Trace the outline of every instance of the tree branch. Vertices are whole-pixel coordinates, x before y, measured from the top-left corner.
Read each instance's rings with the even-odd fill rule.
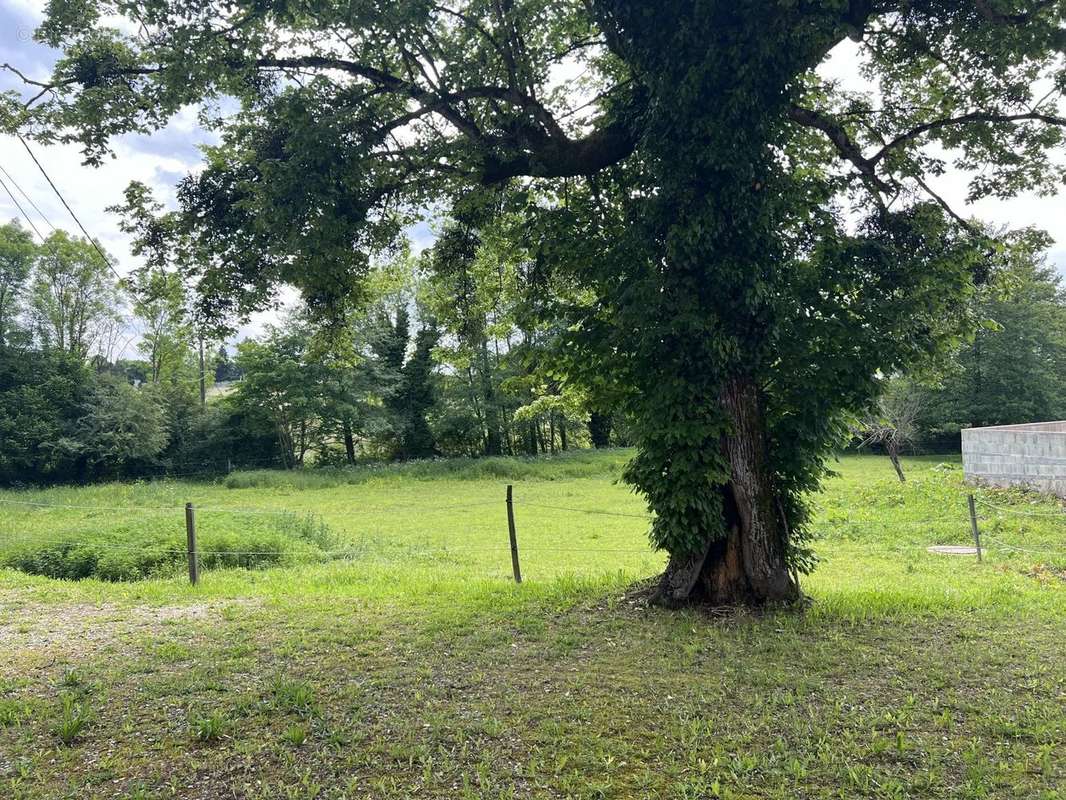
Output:
[[[789,118],[800,125],[822,131],[830,140],[841,156],[853,164],[864,178],[880,192],[889,193],[893,192],[893,187],[878,175],[873,161],[864,157],[860,148],[850,137],[845,129],[838,121],[819,111],[792,105],[789,110]]]
[[[1038,121],[1053,125],[1066,126],[1066,118],[1037,112],[1030,112],[1015,114],[1004,114],[980,111],[958,116],[931,121],[918,126],[898,136],[883,147],[867,161],[874,165],[886,157],[889,152],[926,133],[948,127],[977,123],[1012,123],[1026,121]]]
[[[535,152],[525,152],[502,158],[490,155],[486,158],[482,179],[483,183],[490,185],[501,183],[511,178],[521,176],[552,178],[591,175],[626,158],[636,148],[636,140],[626,125],[616,121],[594,131],[582,139],[548,139],[541,143]]]
[[[952,218],[971,234],[976,236],[982,233],[979,227],[975,225],[972,221],[966,219],[959,214],[937,193],[921,178],[917,176],[913,176],[915,181],[920,188],[930,197]]]
[[[1057,0],[1043,0],[1035,4],[1031,10],[1023,13],[1005,14],[994,9],[987,0],[974,0],[974,4],[981,16],[988,20],[997,24],[1022,25],[1026,24],[1042,11],[1054,5]]]
[[[998,11],[986,0],[974,0],[974,4],[979,14],[988,21],[997,25],[1019,27],[1029,25],[1044,11],[1057,5],[1057,0],[1043,0],[1034,4],[1029,11],[1018,13],[1003,13]],[[1051,31],[1051,45],[1060,52],[1066,51],[1066,29],[1059,27]],[[1059,16],[1060,20],[1062,16],[1060,12]]]

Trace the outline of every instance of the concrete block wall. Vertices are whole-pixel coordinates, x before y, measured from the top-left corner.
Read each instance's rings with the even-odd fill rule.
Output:
[[[1066,421],[962,429],[963,468],[965,479],[970,483],[1000,487],[1023,486],[1066,498]]]

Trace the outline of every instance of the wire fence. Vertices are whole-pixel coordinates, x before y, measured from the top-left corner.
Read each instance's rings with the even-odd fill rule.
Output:
[[[328,547],[312,548],[306,540],[294,539],[285,546],[247,547],[212,544],[212,525],[203,521],[215,514],[266,520],[282,527],[283,521],[307,520],[316,524],[356,522],[366,523],[373,517],[385,519],[391,515],[416,513],[420,517],[481,512],[492,505],[506,511],[502,500],[474,499],[446,504],[406,503],[357,507],[351,510],[303,511],[259,507],[83,504],[0,497],[0,505],[25,509],[31,512],[85,512],[90,517],[120,514],[149,522],[173,514],[173,533],[157,532],[154,540],[140,545],[97,536],[89,540],[76,522],[73,529],[39,532],[0,530],[0,550],[23,547],[36,550],[88,548],[95,554],[142,554],[144,559],[162,559],[171,565],[187,558],[192,579],[196,580],[201,567],[250,567],[305,561],[356,561],[364,565],[416,565],[421,569],[436,564],[441,570],[455,570],[454,557],[516,555],[514,543],[484,541],[490,525],[482,524],[478,530],[437,532],[425,536],[423,541],[397,541],[385,535],[339,537]],[[531,558],[547,555],[566,557],[578,555],[624,554],[658,558],[651,546],[586,546],[579,542],[549,542],[539,539],[522,544],[521,553]],[[509,505],[508,514],[512,514],[514,505],[616,518],[650,520],[649,515],[529,502]],[[185,517],[186,543],[179,542],[182,513]],[[208,533],[204,542],[197,541],[197,517],[201,533]],[[42,567],[31,557],[30,570]],[[513,564],[513,577],[519,579],[518,564]],[[492,572],[492,577],[505,577],[502,570]],[[465,576],[473,564],[463,564]],[[499,527],[504,529],[502,512]],[[42,569],[56,568],[46,563]]]
[[[123,505],[60,503],[0,496],[0,506],[23,508],[33,512],[54,510],[116,514],[147,520],[173,514],[173,533],[156,529],[137,542],[123,541],[110,534],[88,538],[77,522],[73,528],[37,532],[0,529],[0,564],[5,549],[87,548],[96,553],[141,554],[171,564],[188,559],[191,575],[201,567],[255,567],[309,561],[355,561],[370,565],[417,563],[422,569],[436,561],[442,569],[455,569],[451,556],[512,554],[513,578],[520,580],[519,557],[619,554],[663,558],[649,546],[623,546],[547,541],[542,534],[530,539],[492,542],[483,539],[495,524],[483,523],[478,530],[427,533],[422,542],[390,538],[386,533],[368,538],[364,532],[348,539],[334,536],[327,524],[351,521],[366,522],[371,517],[414,512],[420,515],[478,513],[491,506],[500,507],[499,531],[503,534],[505,510],[514,531],[513,509],[521,508],[651,522],[651,514],[542,502],[535,498],[511,500],[509,493],[506,507],[502,499],[478,499],[432,506],[422,503],[402,503],[323,511],[227,506]],[[1063,548],[1032,541],[1008,541],[1001,522],[1005,518],[1039,518],[1040,523],[1066,521],[1066,511],[1023,509],[997,504],[975,496],[973,504],[984,512],[970,517],[978,558],[990,549],[1009,556],[1066,557],[1066,536],[1062,538]],[[209,536],[201,543],[196,539],[195,515],[228,515],[273,521],[275,529],[264,529],[272,536],[243,538],[239,534],[220,546],[211,525],[203,526]],[[941,517],[891,521],[892,528],[931,528],[948,524],[965,530],[966,517],[961,512]],[[323,526],[332,538],[328,545],[315,540],[313,533],[284,539],[285,530],[299,523]],[[821,520],[824,527],[864,525],[847,510],[847,519]],[[523,524],[544,522],[526,517]],[[185,542],[179,538],[184,528]]]
[[[1054,557],[1066,557],[1066,537],[1063,538],[1063,548],[1036,546],[1028,542],[1024,543],[1008,542],[978,527],[979,522],[1000,522],[1004,518],[1022,518],[1028,520],[1052,521],[1066,525],[1066,510],[1047,510],[1037,511],[1013,508],[992,503],[985,499],[974,497],[975,505],[991,513],[988,515],[975,517],[974,524],[979,540],[992,543],[996,550],[1009,553],[1020,553],[1029,556]]]

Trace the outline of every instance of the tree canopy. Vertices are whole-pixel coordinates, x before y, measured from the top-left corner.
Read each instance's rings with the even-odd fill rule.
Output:
[[[658,596],[662,601],[763,602],[797,598],[796,570],[808,568],[805,496],[818,485],[827,451],[844,432],[843,413],[869,404],[881,375],[903,371],[946,352],[973,332],[970,295],[999,266],[1005,249],[937,195],[932,182],[950,165],[970,172],[969,199],[1060,186],[1066,2],[1000,0],[677,0],[652,4],[636,0],[500,0],[297,3],[52,0],[37,37],[64,52],[50,78],[27,77],[32,97],[7,96],[4,124],[40,140],[79,143],[90,163],[104,159],[116,134],[155,131],[186,104],[203,104],[205,124],[220,131],[223,143],[207,151],[205,168],[179,185],[179,210],[160,221],[170,247],[180,247],[206,314],[241,313],[259,305],[280,281],[299,286],[312,309],[336,315],[358,298],[374,252],[389,248],[420,209],[443,206],[456,220],[505,238],[569,288],[558,304],[569,323],[560,341],[558,378],[631,415],[639,452],[626,474],[655,512],[651,538],[672,555]],[[816,68],[849,39],[869,89],[856,93],[821,77]],[[225,114],[222,98],[236,98],[240,111]]]

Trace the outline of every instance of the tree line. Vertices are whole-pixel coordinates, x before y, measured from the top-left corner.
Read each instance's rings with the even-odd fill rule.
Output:
[[[224,335],[198,323],[191,295],[176,273],[142,269],[120,286],[91,243],[59,231],[39,245],[16,221],[0,227],[0,477],[5,483],[84,480],[169,474],[209,474],[240,467],[294,467],[451,456],[534,455],[580,447],[628,444],[624,415],[591,407],[587,398],[562,387],[551,368],[558,360],[566,286],[536,278],[537,263],[495,239],[490,225],[481,230],[452,221],[432,248],[415,257],[405,250],[379,269],[361,309],[327,325],[305,311],[294,311],[256,337],[228,347]],[[860,441],[879,446],[894,459],[905,450],[955,450],[961,427],[1066,418],[1066,297],[1059,274],[1041,258],[1048,241],[1034,234],[1026,238],[1000,272],[973,298],[974,314],[984,323],[935,374],[888,375],[876,406],[861,414],[854,432]]]
[[[957,453],[961,446],[960,431],[966,427],[1001,425],[1066,419],[1066,293],[1061,272],[1042,255],[1050,243],[1046,236],[1030,231],[1018,244],[995,277],[974,296],[973,305],[980,324],[971,338],[964,340],[936,370],[887,376],[875,404],[859,414],[852,428],[856,443],[880,448],[890,457],[901,480],[905,479],[898,457],[905,453]]]
[[[241,467],[294,467],[453,456],[534,455],[582,447],[627,444],[624,419],[590,409],[584,399],[562,391],[549,371],[552,330],[530,321],[520,264],[501,261],[469,231],[447,230],[436,247],[415,258],[405,250],[377,269],[375,284],[359,308],[328,324],[305,311],[290,311],[255,337],[232,346],[232,329],[210,327],[199,320],[192,295],[177,273],[147,267],[119,282],[91,243],[60,231],[39,244],[15,221],[0,227],[0,480],[8,484],[215,473]]]

